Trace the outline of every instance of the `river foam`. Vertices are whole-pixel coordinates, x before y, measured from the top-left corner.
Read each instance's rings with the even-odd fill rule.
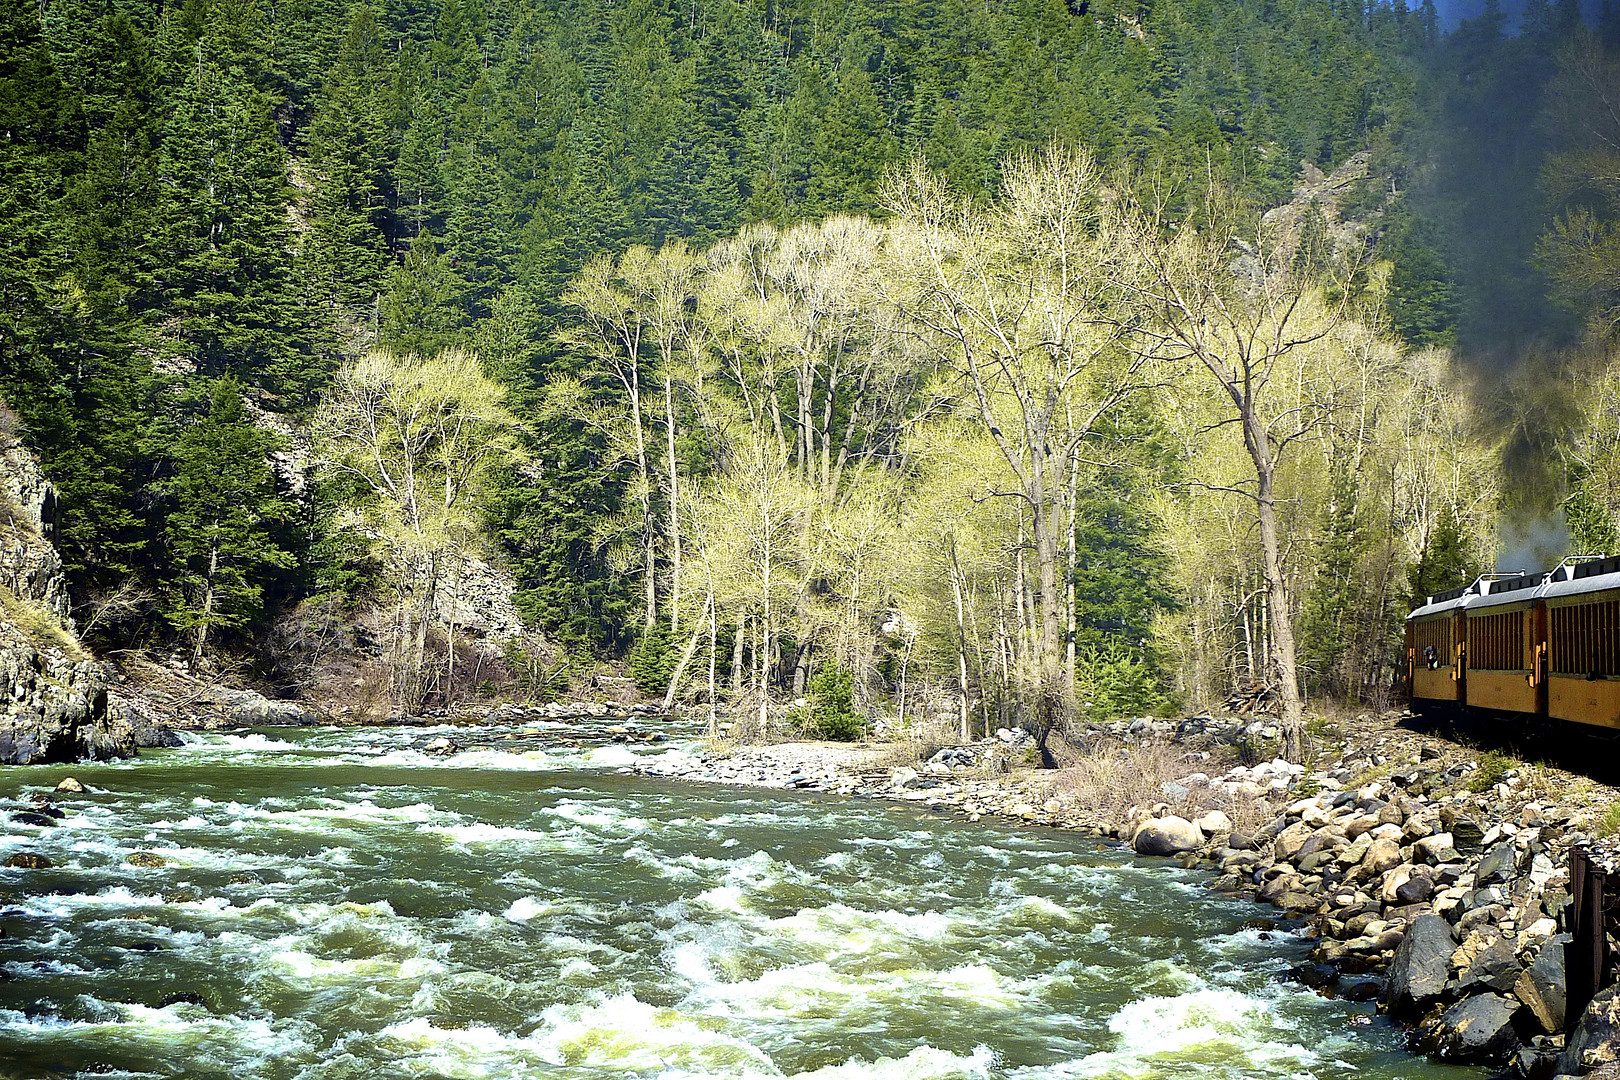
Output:
[[[1454,1073],[1408,1057],[1366,1006],[1326,1001],[1271,977],[1304,953],[1299,939],[1241,928],[1255,909],[1203,893],[1198,873],[1146,869],[1079,838],[928,818],[913,809],[754,791],[676,787],[619,772],[626,761],[685,749],[559,730],[581,746],[486,748],[440,758],[420,750],[437,729],[208,734],[133,763],[75,766],[92,791],[60,800],[68,814],[53,826],[6,827],[0,849],[43,852],[55,865],[40,872],[1,867],[0,1078],[102,1074],[199,1080],[425,1080],[429,1078],[915,1080],[1061,1080],[1068,1077],[1299,1077],[1431,1080]],[[0,773],[0,797],[50,790],[55,773]]]

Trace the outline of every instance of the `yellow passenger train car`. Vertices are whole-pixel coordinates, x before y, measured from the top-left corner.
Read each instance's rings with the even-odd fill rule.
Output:
[[[1620,729],[1620,557],[1579,557],[1568,559],[1546,574],[1485,575],[1468,585],[1431,597],[1408,616],[1406,627],[1407,688],[1413,708],[1466,707],[1501,713],[1531,715],[1601,728]]]

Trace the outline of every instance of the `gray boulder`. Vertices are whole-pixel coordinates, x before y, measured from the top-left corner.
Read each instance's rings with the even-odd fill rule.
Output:
[[[1472,818],[1460,817],[1449,826],[1452,837],[1452,845],[1460,855],[1465,857],[1477,854],[1482,850],[1483,832],[1479,825]]]
[[[1384,998],[1392,1013],[1408,1018],[1419,1014],[1444,994],[1449,972],[1449,959],[1456,946],[1450,925],[1443,919],[1429,914],[1414,919],[1396,952],[1389,969]]]
[[[1513,840],[1504,840],[1493,847],[1482,859],[1476,870],[1476,884],[1481,887],[1505,881],[1515,873],[1517,859],[1517,850]]]
[[[1545,1032],[1554,1034],[1564,1028],[1567,996],[1565,946],[1571,939],[1569,934],[1560,934],[1548,940],[1541,948],[1532,964],[1521,972],[1514,987],[1515,996],[1527,1006]]]
[[[1592,999],[1569,1038],[1566,1048],[1559,1062],[1559,1073],[1579,1075],[1593,1069],[1620,1061],[1620,987],[1611,987],[1602,991]]]
[[[1422,1041],[1428,1044],[1440,1058],[1460,1064],[1495,1064],[1507,1061],[1520,1048],[1520,1041],[1512,1023],[1515,1012],[1520,1008],[1518,1001],[1487,993],[1471,997],[1446,1011]]]
[[[132,728],[135,745],[141,749],[156,748],[173,748],[185,745],[183,738],[171,728],[158,724],[138,722]]]
[[[1504,938],[1499,939],[1480,951],[1459,980],[1459,987],[1464,994],[1489,990],[1504,994],[1512,993],[1522,970],[1516,956],[1513,943]]]
[[[233,690],[221,693],[219,703],[230,723],[239,726],[296,726],[308,721],[305,710],[294,702],[272,700],[257,692],[245,690]]]
[[[1434,887],[1432,879],[1425,875],[1413,875],[1395,889],[1395,901],[1401,904],[1419,903],[1427,900],[1433,895]]]
[[[1205,842],[1204,834],[1197,825],[1183,818],[1172,816],[1147,820],[1136,831],[1132,839],[1132,846],[1139,854],[1165,856],[1200,849]]]

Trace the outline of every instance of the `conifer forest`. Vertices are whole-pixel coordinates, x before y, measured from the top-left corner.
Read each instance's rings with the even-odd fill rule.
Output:
[[[593,673],[618,672],[646,695],[759,730],[784,725],[848,737],[852,716],[947,717],[967,733],[1196,709],[1263,690],[1290,731],[1315,702],[1388,703],[1398,691],[1402,621],[1414,602],[1498,565],[1539,569],[1571,552],[1620,552],[1620,127],[1607,104],[1620,89],[1620,14],[1537,0],[1444,25],[1431,0],[845,0],[0,0],[0,422],[38,456],[58,495],[52,538],[66,565],[74,625],[98,652],[146,651],[297,694],[338,673],[386,671],[385,716],[482,695],[588,692]],[[506,581],[522,630],[491,646],[459,624],[453,597],[475,571]]]

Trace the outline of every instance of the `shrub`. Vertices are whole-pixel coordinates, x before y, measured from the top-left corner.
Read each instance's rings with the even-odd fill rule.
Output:
[[[666,691],[679,657],[669,634],[661,626],[644,631],[627,656],[628,672],[640,693],[647,696],[661,695]]]
[[[1497,752],[1493,751],[1482,756],[1478,768],[1467,784],[1467,791],[1478,794],[1489,791],[1502,781],[1509,766],[1509,759]]]
[[[1620,800],[1610,803],[1602,816],[1594,827],[1595,835],[1602,840],[1620,832]]]
[[[853,677],[851,672],[834,663],[829,663],[810,681],[807,707],[804,714],[804,726],[809,734],[835,741],[854,741],[864,736],[868,728],[867,718],[855,709],[853,699]]]
[[[1088,649],[1077,658],[1077,688],[1091,719],[1106,720],[1125,716],[1168,715],[1177,703],[1166,693],[1160,671],[1149,655],[1120,644],[1110,644],[1102,647]]]

